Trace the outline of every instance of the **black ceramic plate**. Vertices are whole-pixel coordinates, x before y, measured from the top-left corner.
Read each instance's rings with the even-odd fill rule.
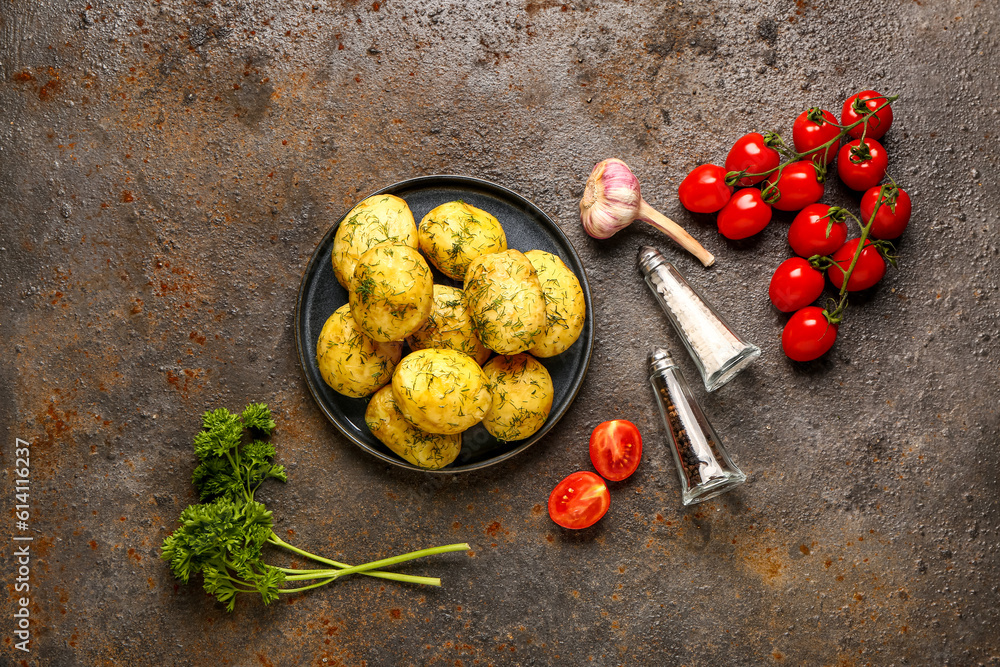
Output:
[[[479,424],[463,433],[462,450],[455,462],[438,472],[451,473],[479,469],[511,457],[542,439],[563,416],[573,401],[586,375],[593,345],[593,325],[591,295],[583,266],[570,241],[554,222],[532,203],[514,192],[498,185],[472,177],[441,175],[414,178],[387,187],[373,194],[392,194],[405,199],[418,223],[426,213],[440,204],[459,199],[493,214],[503,225],[510,248],[521,250],[541,249],[559,256],[580,280],[586,303],[586,321],[580,337],[566,352],[548,359],[540,359],[552,377],[555,394],[550,416],[541,429],[527,439],[510,442],[498,441]],[[316,344],[323,325],[329,316],[348,300],[348,295],[335,278],[330,260],[336,224],[319,243],[305,270],[296,305],[296,342],[299,360],[311,393],[326,417],[354,443],[384,461],[414,470],[426,470],[410,464],[394,454],[371,434],[363,420],[368,400],[350,398],[333,391],[321,378],[316,361]],[[462,286],[435,271],[435,283]]]

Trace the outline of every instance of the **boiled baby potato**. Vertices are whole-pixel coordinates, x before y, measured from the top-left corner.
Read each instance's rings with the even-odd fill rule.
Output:
[[[439,469],[453,462],[461,451],[462,434],[447,435],[427,433],[408,423],[398,409],[389,386],[385,386],[374,395],[368,404],[365,415],[365,422],[372,433],[393,452],[410,463],[427,469]]]
[[[485,347],[475,335],[471,317],[463,290],[455,287],[435,284],[433,288],[433,305],[430,315],[421,328],[412,334],[406,341],[412,350],[436,348],[441,349],[453,349],[465,353],[474,358],[477,363],[482,365],[490,355],[490,350]]]
[[[383,244],[370,249],[361,256],[357,263],[349,296],[350,310],[362,331],[378,342],[401,341],[421,327],[429,315],[433,305],[433,279],[430,268],[418,251],[409,246],[397,244]]]
[[[392,378],[392,393],[397,405],[406,420],[419,429],[432,433],[455,434],[460,433],[482,420],[490,406],[491,398],[485,374],[472,358],[462,352],[444,349],[426,349],[411,353],[398,364]]]
[[[524,254],[530,261],[537,273],[545,299],[546,321],[546,331],[528,351],[535,356],[546,358],[559,354],[569,348],[578,338],[584,326],[586,311],[586,305],[583,292],[579,281],[575,275],[558,256],[539,250],[530,250]]]
[[[498,220],[491,214],[459,200],[443,204],[431,210],[420,222],[417,235],[420,249],[439,270],[450,278],[461,281],[471,261],[480,255],[507,250],[506,235]]]
[[[369,249],[383,243],[400,243],[417,249],[417,232],[414,217],[405,201],[393,195],[383,194],[367,198],[354,207],[341,222],[335,233],[332,255],[332,262],[336,278],[345,289],[349,289],[357,261]]]
[[[378,343],[362,332],[351,315],[348,303],[344,304],[327,319],[318,338],[316,358],[319,370],[324,381],[337,392],[355,398],[368,396],[390,381],[394,370],[402,355],[402,343]]]
[[[546,323],[545,300],[537,275],[530,261],[521,252],[512,249],[502,252],[482,255],[471,262],[465,278],[465,290],[478,338],[489,348],[501,354],[508,355],[528,350],[544,335]]]
[[[483,420],[483,424],[487,431],[499,440],[506,441],[520,440],[528,437],[540,429],[545,422],[551,410],[554,394],[553,384],[549,373],[543,365],[529,354],[523,353],[512,356],[496,356],[482,368],[488,379],[493,401]]]

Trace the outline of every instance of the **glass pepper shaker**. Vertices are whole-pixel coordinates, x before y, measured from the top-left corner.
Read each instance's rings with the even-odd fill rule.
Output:
[[[685,506],[701,502],[725,492],[743,483],[747,476],[733,463],[715,431],[705,416],[700,406],[693,397],[687,384],[666,348],[654,348],[648,359],[649,380],[655,392],[664,424],[672,439],[672,452],[681,483],[682,502]]]
[[[661,307],[665,311],[687,350],[697,365],[707,391],[713,391],[726,383],[761,355],[761,349],[744,341],[714,309],[655,248],[645,246],[640,249],[638,263],[649,286]]]

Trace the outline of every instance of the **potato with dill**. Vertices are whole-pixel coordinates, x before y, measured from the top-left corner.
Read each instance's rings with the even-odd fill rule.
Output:
[[[482,420],[490,406],[491,398],[485,374],[472,358],[462,352],[444,349],[426,349],[411,353],[398,364],[392,378],[392,393],[398,408],[406,420],[417,428],[430,433],[447,434],[460,433]]]
[[[482,365],[490,355],[490,351],[476,337],[464,290],[450,286],[435,284],[433,288],[433,305],[430,315],[423,325],[406,340],[412,350],[429,349],[453,349],[467,354],[475,359],[478,364]]]
[[[432,434],[419,429],[407,422],[399,410],[393,397],[391,387],[387,385],[374,394],[367,407],[364,421],[372,433],[393,452],[413,465],[429,469],[439,469],[452,463],[460,453],[462,438],[461,434]]]
[[[397,244],[385,244],[370,249],[358,259],[349,296],[350,310],[362,331],[378,342],[401,341],[421,327],[430,314],[433,304],[433,279],[430,268],[418,251],[409,246]]]
[[[368,396],[389,382],[394,370],[402,355],[402,343],[378,343],[362,332],[352,316],[348,304],[344,304],[327,319],[318,338],[316,356],[319,371],[325,382],[338,393],[355,398]]]
[[[489,410],[483,420],[483,425],[490,434],[502,441],[511,441],[524,439],[538,431],[549,417],[554,397],[554,388],[549,372],[539,361],[528,354],[523,353],[511,356],[496,356],[482,368],[488,379],[493,399]]]
[[[575,275],[558,256],[541,250],[529,250],[525,254],[535,269],[539,279],[545,300],[546,322],[546,331],[528,351],[534,356],[545,358],[557,355],[568,349],[580,336],[585,323],[586,303],[580,283]]]
[[[442,273],[455,280],[462,280],[469,265],[477,257],[484,254],[505,251],[507,247],[505,232],[497,219],[489,213],[459,200],[446,203],[436,207],[426,214],[419,224],[417,233],[419,248]]]
[[[356,205],[345,217],[335,232],[332,254],[333,269],[338,282],[346,289],[350,289],[356,265],[360,257],[371,248],[384,243],[396,243],[418,248],[417,231],[413,214],[404,200],[393,195],[372,195]]]
[[[510,355],[530,349],[544,335],[546,323],[545,300],[537,274],[530,261],[519,251],[513,249],[502,252],[483,255],[472,261],[466,274],[464,286],[477,336],[485,346],[501,354]]]

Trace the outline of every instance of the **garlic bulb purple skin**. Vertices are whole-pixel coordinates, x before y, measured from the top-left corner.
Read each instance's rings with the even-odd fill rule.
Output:
[[[584,195],[580,202],[581,220],[585,231],[594,238],[605,239],[631,224],[635,219],[647,222],[663,232],[702,262],[705,267],[714,264],[715,258],[680,226],[648,205],[641,196],[639,180],[623,161],[613,158],[602,161],[595,166],[587,182]]]

